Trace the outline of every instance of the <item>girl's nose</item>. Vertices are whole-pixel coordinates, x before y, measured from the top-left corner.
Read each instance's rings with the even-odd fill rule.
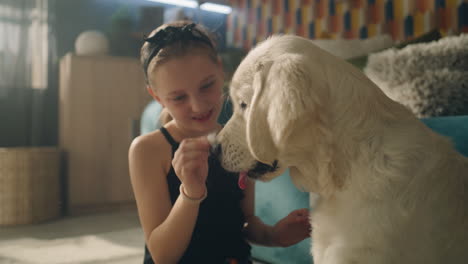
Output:
[[[199,98],[194,98],[191,103],[192,111],[196,113],[203,113],[205,110],[207,106],[204,100],[202,100]]]

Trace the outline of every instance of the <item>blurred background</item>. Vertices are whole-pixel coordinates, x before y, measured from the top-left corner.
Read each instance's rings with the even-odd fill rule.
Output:
[[[188,19],[202,24],[215,33],[226,74],[226,88],[233,72],[246,53],[259,42],[276,33],[295,34],[309,39],[322,48],[366,71],[369,55],[391,49],[402,50],[406,47],[423,43],[433,43],[451,37],[463,36],[468,30],[468,0],[178,0],[0,0],[0,263],[90,263],[132,263],[141,257],[143,244],[128,174],[127,153],[130,142],[146,128],[155,129],[157,114],[147,110],[155,106],[145,89],[144,77],[138,60],[139,50],[145,36],[162,23],[180,19]],[[451,114],[468,114],[466,76],[458,73],[461,81],[454,84],[454,78],[447,75],[438,79],[437,85],[454,88],[447,107],[458,107],[456,111],[433,104],[429,106],[438,109],[434,115]],[[67,262],[62,255],[45,258],[44,252],[69,252],[80,253]],[[103,248],[116,253],[113,258],[88,249]],[[466,59],[466,49],[454,51],[462,61]],[[431,112],[426,109],[417,116],[429,116]],[[29,252],[29,258],[21,258],[22,252]],[[144,120],[144,111],[148,112],[150,121]],[[446,56],[443,50],[436,56]],[[33,250],[43,247],[44,251]]]

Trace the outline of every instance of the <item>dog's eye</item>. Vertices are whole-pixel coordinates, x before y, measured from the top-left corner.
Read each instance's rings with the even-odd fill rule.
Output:
[[[241,109],[245,109],[247,106],[248,105],[244,102],[241,102],[240,105]]]

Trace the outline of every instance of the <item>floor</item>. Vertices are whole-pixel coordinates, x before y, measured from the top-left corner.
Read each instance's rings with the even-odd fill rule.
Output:
[[[143,249],[143,234],[140,228],[136,211],[128,211],[73,217],[66,217],[38,224],[12,227],[0,227],[0,264],[33,264],[40,263],[57,264],[68,263],[105,264],[109,263],[122,264],[142,263]],[[78,255],[72,257],[69,253]]]
[[[112,264],[142,264],[143,252],[143,234],[140,227],[136,211],[129,210],[125,211],[76,217],[64,217],[38,224],[9,227],[0,227],[0,264]]]

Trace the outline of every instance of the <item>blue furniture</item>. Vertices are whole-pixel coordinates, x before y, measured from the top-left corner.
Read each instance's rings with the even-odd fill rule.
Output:
[[[292,210],[309,207],[309,194],[298,190],[291,181],[287,170],[284,174],[267,183],[258,182],[256,185],[256,195],[255,199],[256,207],[256,215],[260,217],[266,224],[272,225],[292,211]],[[254,245],[252,251],[252,256],[256,259],[266,263],[283,264],[308,264],[312,263],[310,252],[311,239],[307,239],[298,244],[287,248],[275,248],[263,247]],[[464,155],[468,157],[468,115],[466,116],[455,116],[431,118],[421,119],[425,124],[432,129],[437,132],[452,139],[457,150]],[[157,118],[161,109],[158,103],[152,102],[146,108],[142,116],[141,123],[141,132],[146,133],[154,130],[158,128]],[[229,119],[232,109],[230,105],[226,104],[223,112],[220,117],[219,121],[224,124]]]
[[[431,118],[425,118],[421,120],[429,127],[440,134],[450,138],[452,141],[456,149],[463,155],[468,157],[468,115],[463,116],[451,116]]]

